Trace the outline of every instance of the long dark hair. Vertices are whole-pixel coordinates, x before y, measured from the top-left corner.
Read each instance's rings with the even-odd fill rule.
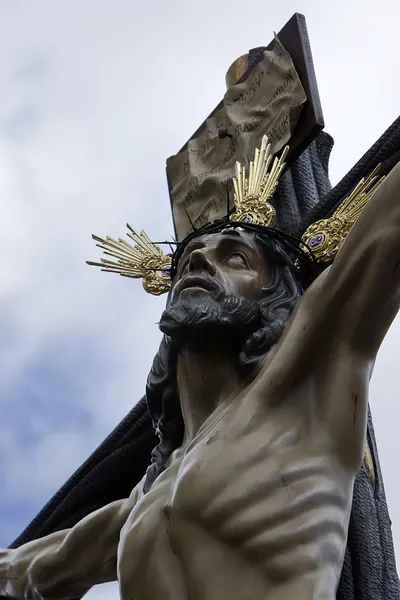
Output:
[[[270,267],[268,286],[263,289],[264,295],[259,305],[262,327],[250,335],[244,344],[239,357],[240,364],[244,378],[253,377],[264,361],[271,347],[279,340],[288,319],[311,279],[313,275],[302,276],[298,269],[294,266],[292,242],[285,244],[285,238],[279,239],[258,228],[254,233],[255,242],[262,248]],[[146,398],[155,429],[160,441],[153,451],[144,486],[145,493],[149,490],[160,473],[165,469],[166,463],[172,452],[182,444],[184,427],[177,387],[176,374],[177,353],[172,341],[164,336],[148,377],[146,389]]]

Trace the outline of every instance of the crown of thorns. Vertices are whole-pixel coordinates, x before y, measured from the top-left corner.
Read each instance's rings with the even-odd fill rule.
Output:
[[[280,176],[285,166],[285,160],[289,150],[287,145],[279,158],[271,154],[271,145],[264,135],[260,148],[255,151],[254,160],[250,162],[248,173],[240,163],[236,162],[236,175],[233,179],[234,197],[234,209],[228,210],[225,218],[192,231],[182,242],[152,242],[143,230],[139,232],[127,223],[128,235],[133,245],[121,238],[92,236],[107,258],[101,258],[101,262],[87,261],[87,264],[100,267],[103,271],[117,273],[125,277],[142,278],[144,290],[154,295],[160,295],[169,291],[176,272],[177,265],[186,245],[194,238],[209,233],[215,233],[229,227],[242,229],[271,237],[283,244],[292,258],[294,267],[306,274],[306,278],[312,280],[321,268],[331,263],[369,200],[383,181],[384,177],[378,178],[379,164],[368,177],[362,179],[350,194],[329,218],[317,221],[310,225],[299,240],[279,230],[274,226],[275,210],[270,201],[278,185]],[[167,255],[159,247],[163,244],[170,245],[171,252]]]

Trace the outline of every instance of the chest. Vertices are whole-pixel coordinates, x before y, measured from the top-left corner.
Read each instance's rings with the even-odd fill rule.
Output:
[[[320,440],[311,435],[308,416],[294,418],[294,414],[270,414],[269,419],[257,410],[244,411],[237,408],[225,412],[213,426],[205,429],[193,443],[175,453],[170,465],[156,481],[151,491],[142,498],[133,512],[132,526],[140,525],[140,530],[150,539],[155,539],[161,530],[173,539],[183,522],[199,527],[211,537],[229,545],[258,546],[260,553],[279,535],[290,535],[299,523],[311,517],[310,513],[321,510],[317,496],[323,489],[324,505],[343,504],[337,483],[342,474]]]

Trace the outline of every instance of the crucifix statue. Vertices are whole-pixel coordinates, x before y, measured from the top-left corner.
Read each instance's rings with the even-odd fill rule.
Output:
[[[305,600],[394,600],[400,597],[390,526],[368,402],[368,387],[378,349],[400,306],[400,167],[400,129],[397,121],[335,189],[331,190],[326,170],[332,141],[324,132],[303,16],[295,15],[269,46],[252,51],[233,65],[228,76],[233,77],[223,101],[177,155],[168,160],[167,169],[176,238],[167,252],[129,225],[128,240],[94,236],[105,256],[98,266],[129,278],[142,278],[147,293],[168,295],[159,324],[163,337],[149,375],[144,398],[40,513],[10,549],[0,551],[0,597],[78,600],[96,583],[119,580],[121,599],[163,598]]]

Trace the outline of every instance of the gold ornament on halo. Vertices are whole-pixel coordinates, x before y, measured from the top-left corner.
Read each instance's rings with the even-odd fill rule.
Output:
[[[249,223],[270,227],[275,215],[275,210],[269,202],[277,187],[280,176],[285,166],[285,161],[289,148],[285,147],[280,158],[273,158],[267,136],[263,136],[260,149],[256,149],[254,160],[250,162],[248,178],[245,169],[240,163],[236,162],[236,175],[233,179],[235,211],[229,217],[230,221]],[[157,244],[153,243],[144,231],[138,232],[128,224],[128,235],[135,245],[133,246],[121,238],[116,240],[109,236],[104,239],[96,235],[92,236],[105,255],[115,258],[117,262],[102,258],[100,263],[87,261],[87,264],[101,267],[103,271],[114,272],[126,277],[143,278],[143,287],[148,293],[159,295],[169,291],[171,284],[169,273],[172,261],[171,256],[164,254]],[[317,221],[308,227],[302,238],[319,263],[326,264],[332,262],[363,209],[385,178],[376,176],[381,166],[379,164],[368,177],[361,180],[351,193],[341,204],[330,218]]]
[[[351,193],[340,205],[335,211],[331,217],[317,221],[310,225],[302,236],[302,240],[311,250],[316,260],[321,263],[328,263],[332,262],[345,240],[351,229],[359,217],[364,207],[384,180],[384,175],[379,180],[377,174],[381,166],[380,163],[367,178],[363,178],[357,185]]]
[[[124,240],[120,238],[116,240],[109,236],[104,239],[92,234],[93,239],[99,243],[95,245],[102,249],[105,255],[110,256],[117,259],[117,262],[102,258],[100,263],[87,261],[87,264],[101,267],[103,271],[118,273],[122,276],[143,279],[143,286],[146,292],[156,295],[161,295],[169,290],[171,282],[167,272],[171,265],[171,257],[164,254],[160,248],[152,242],[144,231],[138,232],[127,223],[127,228],[131,231],[126,234],[134,241],[135,247]]]
[[[171,285],[171,281],[167,273],[171,265],[171,256],[165,255],[159,247],[151,241],[144,231],[138,232],[127,223],[129,231],[128,235],[136,245],[131,245],[121,238],[116,240],[109,236],[104,239],[92,234],[93,239],[98,242],[96,246],[103,250],[105,255],[116,258],[117,262],[102,258],[100,263],[87,261],[89,265],[101,267],[103,271],[117,273],[122,276],[143,279],[143,286],[146,291],[154,295],[160,295],[168,291]],[[280,158],[275,158],[270,171],[269,168],[273,157],[267,136],[263,136],[260,150],[256,148],[254,161],[250,163],[248,180],[246,177],[245,168],[236,162],[237,177],[233,181],[235,192],[235,213],[229,218],[233,221],[248,222],[267,226],[272,222],[275,212],[268,200],[271,198],[278,184],[279,177],[285,165],[284,161],[289,148],[285,148]]]
[[[288,146],[285,147],[280,158],[275,157],[271,169],[270,167],[273,156],[271,152],[271,146],[265,134],[262,139],[261,148],[255,151],[254,161],[251,161],[249,167],[249,174],[247,178],[245,167],[238,162],[236,164],[236,176],[233,180],[234,190],[234,198],[235,210],[229,218],[233,221],[252,223],[259,225],[267,226],[271,225],[275,215],[275,211],[272,205],[268,201],[273,195],[277,187],[280,176],[285,166],[285,160],[289,150]]]

